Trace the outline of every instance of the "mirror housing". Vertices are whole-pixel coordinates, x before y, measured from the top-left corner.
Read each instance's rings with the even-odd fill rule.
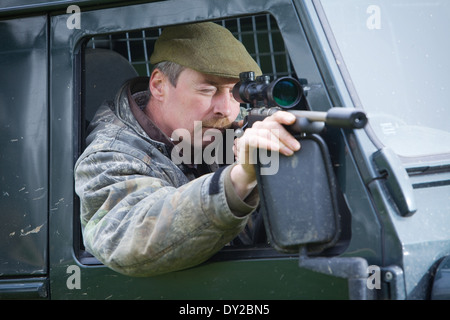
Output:
[[[259,161],[257,168],[257,176],[261,202],[261,207],[269,243],[281,252],[299,252],[300,248],[306,246],[308,252],[313,253],[320,252],[336,243],[340,234],[340,220],[338,208],[336,189],[336,181],[329,156],[328,148],[322,138],[316,134],[312,134],[300,139],[301,149],[289,157],[280,154],[278,173],[271,175],[264,175],[260,173],[263,166]]]

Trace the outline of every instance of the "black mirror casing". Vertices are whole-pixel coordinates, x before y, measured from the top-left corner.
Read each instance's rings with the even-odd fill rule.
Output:
[[[268,241],[280,252],[298,252],[304,245],[310,253],[319,252],[335,244],[339,237],[340,229],[336,190],[336,182],[327,146],[320,136],[313,134],[300,139],[301,149],[292,156],[288,157],[279,154],[279,166],[276,174],[266,175],[260,173],[264,166],[258,163],[257,177],[261,201],[261,209],[264,219]]]

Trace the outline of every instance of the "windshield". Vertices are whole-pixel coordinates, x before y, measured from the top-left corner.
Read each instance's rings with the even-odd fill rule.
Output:
[[[343,61],[338,61],[339,66],[346,68],[360,103],[367,113],[370,125],[381,143],[393,149],[398,155],[406,157],[415,157],[446,153],[450,153],[450,1],[416,0],[387,0],[383,1],[343,0],[321,0],[322,6]]]

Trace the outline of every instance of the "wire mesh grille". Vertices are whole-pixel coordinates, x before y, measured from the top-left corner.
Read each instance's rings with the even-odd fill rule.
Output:
[[[282,76],[289,76],[293,73],[289,56],[285,48],[284,42],[275,20],[270,14],[220,20],[215,22],[229,29],[236,38],[244,44],[250,54],[260,66],[264,74],[268,75],[275,79]],[[90,39],[86,46],[89,48],[105,48],[116,51],[123,55],[134,67],[141,76],[149,76],[153,67],[149,62],[154,44],[163,29],[157,28],[123,33],[97,36]]]

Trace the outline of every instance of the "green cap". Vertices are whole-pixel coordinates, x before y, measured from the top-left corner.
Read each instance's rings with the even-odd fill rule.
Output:
[[[258,76],[262,74],[258,65],[247,51],[243,44],[236,39],[229,30],[213,22],[201,23],[166,27],[156,42],[153,54],[150,59],[151,64],[155,64],[163,61],[171,61],[202,73],[225,77],[229,77],[238,79],[241,72],[252,71]]]

